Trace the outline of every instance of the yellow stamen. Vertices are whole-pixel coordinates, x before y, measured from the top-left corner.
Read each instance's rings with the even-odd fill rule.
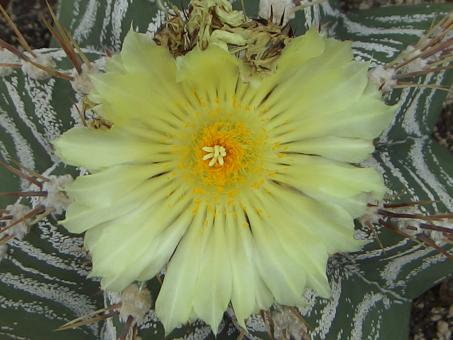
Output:
[[[203,157],[203,160],[209,160],[210,158],[210,162],[207,164],[211,167],[215,165],[217,163],[221,166],[225,165],[224,164],[224,159],[223,159],[226,155],[226,151],[224,147],[222,146],[216,145],[213,147],[203,147],[202,150],[209,153]]]

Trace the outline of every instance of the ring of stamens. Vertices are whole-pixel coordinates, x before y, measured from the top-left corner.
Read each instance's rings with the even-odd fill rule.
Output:
[[[254,139],[252,133],[245,124],[241,122],[219,119],[219,120],[205,126],[199,131],[194,142],[192,175],[196,178],[198,178],[206,185],[217,191],[223,191],[227,186],[230,187],[244,181],[250,168],[254,162],[256,156]]]

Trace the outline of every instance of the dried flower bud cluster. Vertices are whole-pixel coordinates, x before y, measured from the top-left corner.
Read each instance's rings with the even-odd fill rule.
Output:
[[[205,50],[210,45],[218,46],[243,60],[248,67],[242,70],[242,76],[244,80],[250,78],[251,74],[257,74],[274,70],[276,60],[293,35],[290,26],[283,28],[269,20],[256,20],[248,18],[240,11],[233,10],[232,5],[226,0],[204,1],[196,0],[191,2],[189,9],[185,11],[174,10],[170,15],[169,19],[154,36],[154,41],[159,45],[166,47],[176,57],[186,54],[196,46]],[[263,10],[266,19],[271,19]]]

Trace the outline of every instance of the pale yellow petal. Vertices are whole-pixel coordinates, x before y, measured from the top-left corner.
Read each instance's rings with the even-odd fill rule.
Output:
[[[270,130],[287,124],[290,129],[292,123],[297,123],[308,117],[321,117],[329,113],[338,112],[347,108],[359,100],[364,92],[368,81],[367,77],[368,65],[359,63],[353,63],[337,66],[325,66],[317,59],[313,59],[295,72],[287,79],[280,82],[265,101],[261,103],[259,109],[263,111],[264,117],[269,120],[265,127]]]
[[[320,35],[314,27],[303,35],[302,35],[291,40],[283,50],[281,55],[276,62],[277,72],[282,72],[287,71],[292,72],[310,59],[318,57],[323,53],[326,46],[326,40],[320,36]]]
[[[90,175],[80,176],[73,182],[66,186],[65,190],[74,202],[79,202],[92,207],[106,207],[121,199],[130,192],[134,191],[140,186],[149,178],[169,172],[172,168],[168,163],[154,163],[150,164],[124,165],[114,166]]]
[[[324,241],[309,229],[303,228],[302,224],[303,214],[298,213],[297,210],[285,208],[281,202],[263,192],[259,192],[252,198],[254,207],[258,209],[261,219],[267,223],[267,228],[260,228],[254,226],[252,220],[252,229],[258,245],[258,250],[262,250],[260,258],[270,257],[267,251],[273,248],[281,249],[274,254],[275,258],[279,258],[281,262],[280,266],[288,280],[282,287],[291,287],[291,283],[296,286],[302,287],[299,294],[302,295],[303,290],[306,286],[314,289],[322,296],[327,298],[330,294],[330,289],[326,274],[326,266],[328,255],[328,250]],[[288,292],[276,293],[271,286],[278,284],[279,279],[265,274],[265,270],[271,270],[269,264],[266,268],[263,262],[260,268],[264,279],[279,303],[290,305],[300,305],[304,303],[301,296],[289,296]],[[264,236],[270,237],[266,242],[259,244],[259,239]],[[292,299],[291,303],[287,303],[286,299]],[[253,215],[248,209],[248,216]]]
[[[187,215],[180,219],[179,218],[191,202],[186,190],[174,189],[172,194],[166,196],[167,204],[173,208],[170,213],[160,202],[162,196],[157,199],[148,199],[143,207],[109,222],[108,226],[90,250],[93,258],[93,273],[103,278],[102,285],[110,290],[119,291],[136,278],[137,276],[152,259],[148,258],[149,252],[154,252],[155,240],[164,230],[173,226],[177,229],[187,227]],[[167,254],[160,254],[164,256],[171,256],[171,251]],[[128,251],[128,257],[123,255]],[[115,267],[110,266],[113,261]],[[129,231],[125,236],[124,231]]]
[[[192,225],[182,239],[168,265],[164,281],[156,301],[156,313],[164,326],[166,335],[176,327],[188,321],[191,315],[193,300],[192,298],[195,290],[201,261],[202,261],[211,229],[203,229],[204,222],[207,217],[207,206],[201,205],[198,209]]]
[[[166,174],[154,178],[144,183],[136,189],[126,194],[120,199],[113,202],[109,205],[98,207],[89,206],[83,203],[77,202],[73,203],[68,209],[66,213],[66,219],[60,222],[70,231],[75,233],[79,233],[103,223],[111,221],[117,218],[130,213],[139,209],[144,209],[148,206],[156,203],[172,194],[176,188],[183,188],[182,184],[174,182],[174,177],[170,174]]]
[[[314,106],[306,111],[301,111],[300,119],[291,122],[286,121],[282,121],[278,124],[274,123],[272,132],[278,142],[285,143],[296,141],[308,138],[332,136],[358,138],[371,140],[377,137],[390,122],[395,112],[395,107],[385,105],[382,100],[375,99],[371,90],[365,90],[365,94],[353,103],[345,108],[340,110],[322,110],[323,106],[329,107],[329,103],[319,107]],[[372,89],[372,85],[367,87]]]
[[[219,324],[228,305],[231,299],[232,282],[231,275],[230,255],[225,240],[225,227],[226,217],[224,213],[223,207],[219,205],[216,210],[213,223],[210,225],[203,226],[205,232],[209,229],[211,229],[205,250],[200,265],[200,269],[193,296],[193,307],[196,315],[207,323],[215,334],[217,334]]]
[[[100,73],[91,77],[95,89],[90,95],[91,100],[100,105],[98,109],[106,118],[116,124],[128,124],[132,119],[147,120],[153,119],[153,127],[161,120],[169,120],[173,123],[181,123],[182,116],[181,111],[185,102],[181,88],[175,81],[176,75],[176,68],[175,61],[166,48],[156,45],[148,36],[131,31],[127,35],[121,53],[107,62],[107,73]],[[164,125],[171,130],[172,124]],[[175,120],[172,114],[178,118]]]
[[[377,199],[381,199],[386,190],[382,176],[373,168],[362,168],[344,163],[332,161],[315,156],[299,155],[287,155],[281,159],[282,163],[291,166],[277,165],[275,167],[277,173],[273,174],[272,178],[280,182],[290,186],[305,194],[309,195],[322,201],[329,202],[329,196],[340,198],[345,197],[353,197],[362,193],[371,193]]]
[[[181,86],[174,82],[174,77],[169,79],[160,79],[151,73],[142,73],[137,74],[125,73],[116,73],[102,74],[93,79],[93,83],[96,89],[96,96],[91,99],[99,104],[101,114],[115,124],[127,126],[134,121],[146,122],[154,128],[164,128],[172,130],[175,124],[181,126],[187,101],[183,95]],[[115,84],[123,84],[120,88]],[[171,93],[171,98],[167,95]]]
[[[245,216],[244,211],[235,205],[227,216],[226,230],[228,235],[227,239],[231,261],[232,271],[231,277],[232,281],[232,294],[231,301],[238,323],[246,330],[245,320],[252,314],[256,313],[260,310],[269,308],[273,302],[273,297],[265,285],[256,268],[255,261],[257,254],[255,248],[255,242]]]
[[[114,240],[101,239],[104,244],[115,245],[111,248],[103,247],[103,253],[98,254],[100,248],[96,247],[92,250],[93,258],[96,264],[92,271],[103,277],[101,286],[112,291],[121,291],[135,280],[148,280],[155,276],[169,260],[182,236],[190,224],[192,213],[189,209],[189,200],[176,197],[176,203],[170,198],[168,204],[172,205],[171,213],[161,206],[154,206],[150,208],[148,217],[140,230],[135,230],[115,243]],[[109,265],[115,262],[115,275],[108,275]],[[127,257],[123,256],[127,249]],[[181,194],[187,196],[187,192]]]
[[[177,81],[184,86],[187,96],[196,97],[201,107],[214,104],[219,101],[228,100],[234,96],[239,75],[238,67],[239,61],[227,51],[215,46],[212,46],[203,51],[196,48],[184,56],[177,59]],[[220,64],[222,71],[218,72]]]
[[[181,239],[193,220],[193,208],[192,204],[184,207],[180,214],[170,226],[159,234],[152,246],[150,246],[149,252],[143,260],[147,262],[146,265],[137,276],[137,280],[142,281],[148,280],[155,276],[168,262]]]
[[[145,72],[149,74],[159,75],[163,78],[167,78],[170,80],[175,80],[171,78],[175,75],[175,64],[173,56],[170,53],[167,48],[155,44],[151,35],[139,33],[130,30],[126,36],[120,53],[123,66],[128,73]]]
[[[353,216],[345,209],[341,205],[335,204],[330,204],[312,199],[283,186],[273,183],[266,186],[266,191],[270,194],[266,199],[270,201],[268,210],[271,218],[275,218],[276,213],[275,210],[279,210],[289,222],[292,218],[292,222],[284,224],[296,226],[297,230],[303,240],[305,232],[309,237],[316,238],[324,244],[326,250],[330,254],[340,251],[357,251],[363,246],[362,242],[354,240],[354,229]],[[301,241],[305,243],[308,241]]]
[[[302,267],[287,252],[288,249],[280,242],[274,225],[271,225],[269,219],[264,218],[257,210],[257,203],[243,199],[244,206],[256,244],[256,262],[260,275],[278,303],[290,305],[299,304],[303,301],[302,294],[306,281],[306,274]]]
[[[346,162],[357,163],[369,158],[374,150],[374,146],[372,142],[368,140],[354,138],[350,138],[331,136],[327,136],[323,137],[304,139],[288,143],[281,145],[280,149],[283,154],[291,153],[313,155],[318,155],[329,159]]]
[[[108,166],[112,166],[134,162],[137,163],[168,162],[174,159],[172,152],[173,148],[171,145],[155,143],[151,141],[147,141],[142,138],[136,138],[115,127],[110,130],[98,130],[87,128],[74,128],[68,131],[56,139],[53,143],[57,154],[65,163],[86,168],[90,170],[98,170]]]

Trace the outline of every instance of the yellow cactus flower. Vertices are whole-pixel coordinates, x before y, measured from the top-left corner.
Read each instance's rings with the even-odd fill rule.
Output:
[[[381,199],[386,190],[382,177],[374,168],[362,168],[356,164],[369,158],[374,149],[372,141],[389,123],[394,110],[383,103],[375,86],[368,81],[368,64],[354,62],[350,43],[323,38],[313,29],[304,35],[291,40],[275,63],[275,71],[250,82],[241,78],[242,61],[218,46],[212,45],[203,50],[197,48],[176,59],[164,47],[158,46],[144,35],[132,32],[127,35],[121,53],[108,61],[105,73],[93,76],[94,91],[89,95],[98,113],[113,124],[111,129],[73,128],[54,141],[57,153],[66,163],[89,169],[90,175],[79,177],[66,188],[72,202],[62,223],[72,233],[85,233],[85,245],[91,254],[93,263],[92,276],[101,277],[103,289],[120,291],[133,282],[149,280],[165,268],[166,273],[156,304],[156,312],[167,332],[193,318],[202,319],[216,331],[224,313],[230,302],[241,326],[250,315],[275,303],[293,306],[302,305],[304,288],[313,288],[320,296],[329,297],[330,289],[326,274],[326,263],[329,255],[341,251],[358,251],[362,243],[354,239],[354,219],[364,214],[369,197]]]

